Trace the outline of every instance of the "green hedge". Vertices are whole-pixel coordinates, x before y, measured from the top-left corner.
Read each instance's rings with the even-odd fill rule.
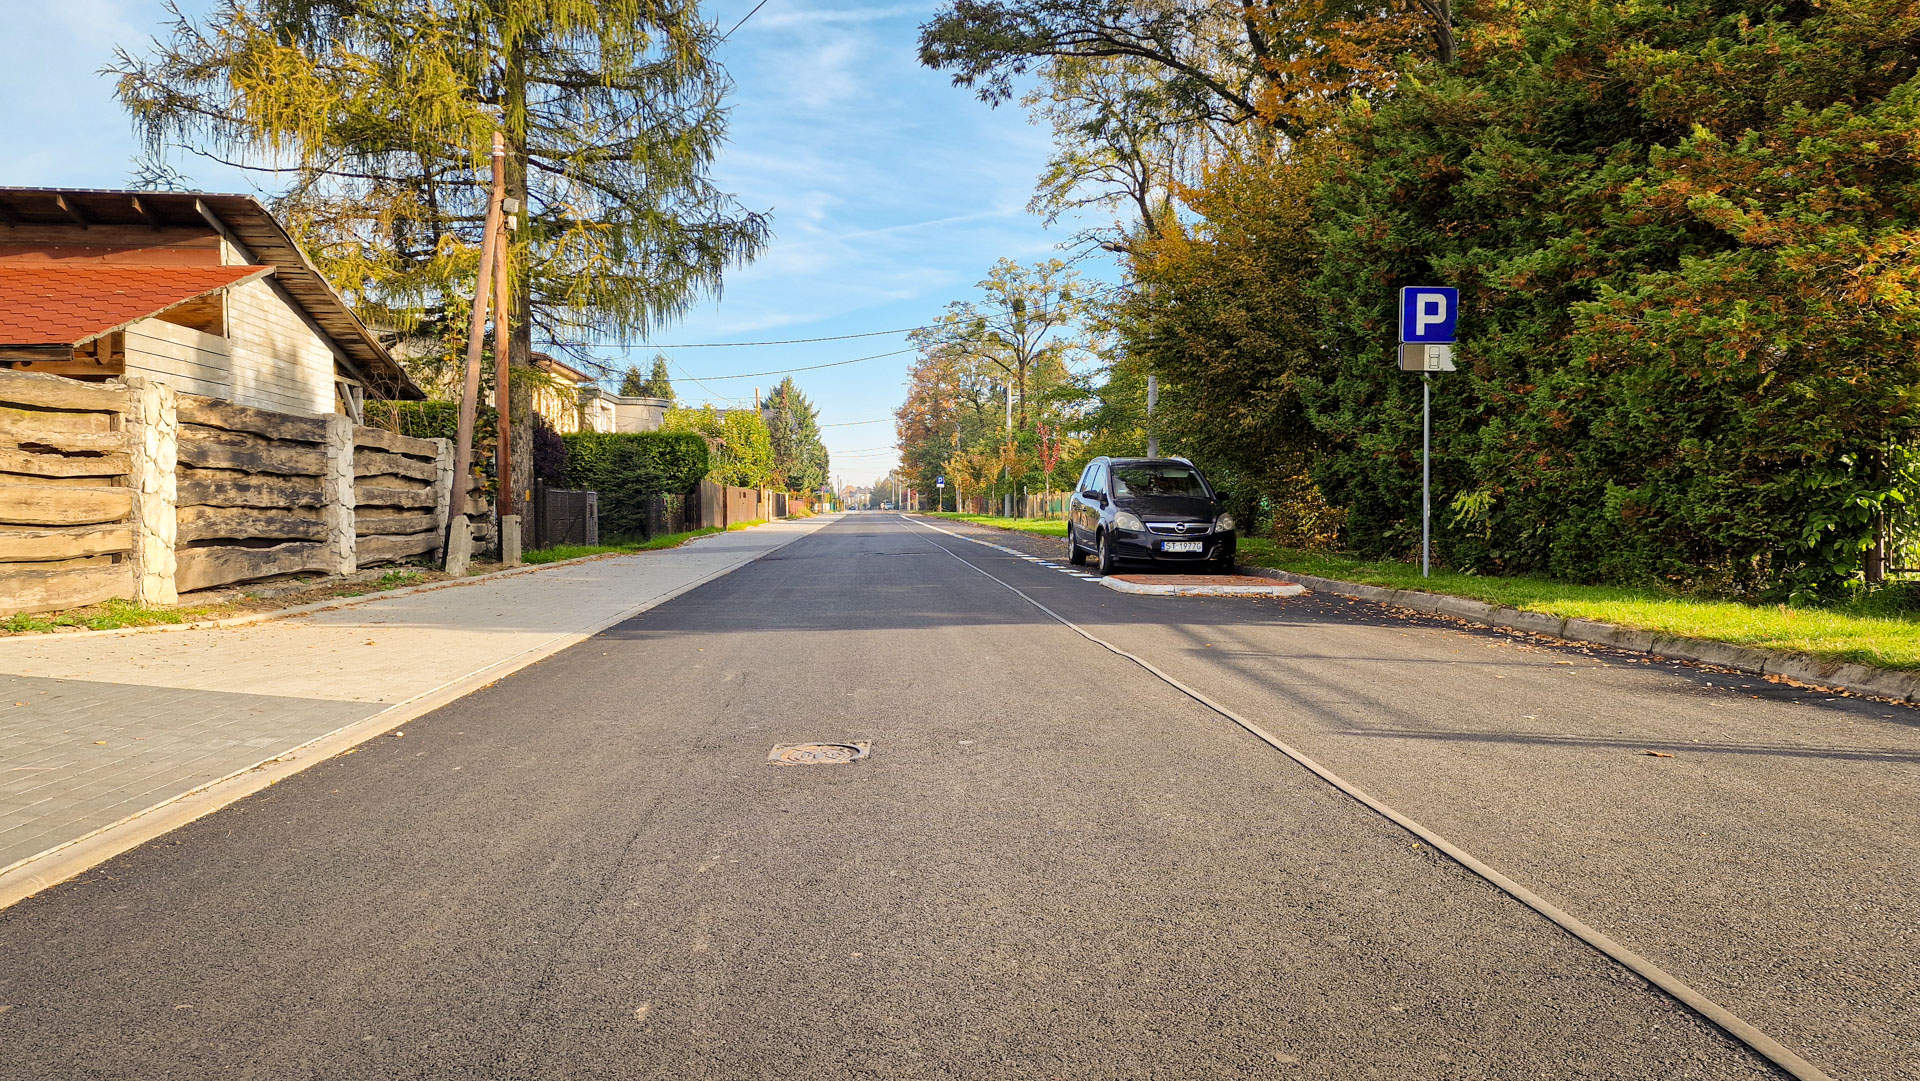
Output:
[[[647,535],[646,499],[656,496],[681,495],[691,490],[705,475],[709,468],[707,440],[694,433],[661,431],[638,433],[572,433],[561,436],[567,448],[566,482],[570,488],[597,490],[602,537],[641,537]]]
[[[364,404],[368,425],[411,437],[455,439],[457,433],[459,403],[448,401],[369,401]],[[496,412],[491,406],[478,406],[476,421],[477,441],[483,446],[491,444],[494,435]]]

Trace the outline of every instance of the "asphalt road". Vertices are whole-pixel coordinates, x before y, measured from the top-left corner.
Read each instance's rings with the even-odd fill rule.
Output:
[[[1772,1068],[1655,990],[1161,681],[1060,625],[970,563],[1248,708],[1369,788],[1621,937],[1667,934],[1696,987],[1717,971],[1772,1013],[1726,1002],[1753,1020],[1819,1030],[1852,1007],[1866,1036],[1789,1042],[1850,1077],[1911,1076],[1914,1058],[1884,1022],[1912,1008],[1913,950],[1863,968],[1853,1005],[1836,1008],[1815,961],[1756,977],[1757,934],[1790,928],[1852,965],[1915,893],[1898,814],[1859,822],[1858,807],[1911,781],[1915,759],[1864,757],[1914,730],[1785,694],[1737,701],[1699,692],[1700,677],[1526,648],[1325,600],[1212,602],[1131,597],[888,516],[855,516],[360,748],[0,913],[0,1078],[1759,1078]],[[1725,749],[1637,758],[1630,709],[1668,716],[1668,739],[1713,724]],[[873,757],[854,766],[770,767],[773,744],[869,739]],[[1717,862],[1733,842],[1647,853],[1641,833],[1665,817],[1667,842],[1740,826],[1753,849],[1740,867]],[[1775,710],[1825,727],[1742,754],[1747,725]],[[1686,815],[1617,806],[1635,790],[1661,793]],[[1671,914],[1686,866],[1707,897]],[[1836,868],[1838,844],[1870,834],[1879,846]],[[1785,787],[1807,799],[1792,821],[1771,821]],[[1844,744],[1845,758],[1789,753],[1809,740]],[[1809,1001],[1777,1003],[1770,979]],[[1811,793],[1843,767],[1851,782]]]

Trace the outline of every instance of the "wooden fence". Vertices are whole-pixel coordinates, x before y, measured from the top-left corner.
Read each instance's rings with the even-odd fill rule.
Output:
[[[126,419],[128,396],[125,387],[104,388],[56,376],[11,374],[0,382],[0,616],[16,610],[44,610],[92,603],[133,593],[134,493],[128,482],[132,466]]]
[[[184,592],[286,574],[337,570],[329,523],[329,418],[282,413],[194,395],[177,394],[176,558],[175,589]]]
[[[440,469],[438,444],[434,440],[409,437],[378,429],[357,426],[354,438],[354,497],[357,565],[364,566],[431,552],[440,547],[447,511]]]
[[[119,596],[150,604],[173,604],[179,593],[298,573],[337,574],[438,550],[448,521],[452,468],[448,441],[411,438],[354,424],[347,416],[286,413],[176,392],[170,385],[136,376],[121,382],[93,383],[0,369],[0,615],[80,606]]]

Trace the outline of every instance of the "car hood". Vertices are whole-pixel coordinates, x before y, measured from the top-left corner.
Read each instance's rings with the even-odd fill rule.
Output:
[[[1116,505],[1145,519],[1172,521],[1211,521],[1220,513],[1217,504],[1210,499],[1190,496],[1161,495],[1157,496],[1132,496],[1116,500]]]

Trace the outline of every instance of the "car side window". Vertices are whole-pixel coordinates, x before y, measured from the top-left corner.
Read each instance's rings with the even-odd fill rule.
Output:
[[[1102,463],[1095,463],[1090,469],[1086,489],[1104,493],[1106,486],[1106,466]]]

